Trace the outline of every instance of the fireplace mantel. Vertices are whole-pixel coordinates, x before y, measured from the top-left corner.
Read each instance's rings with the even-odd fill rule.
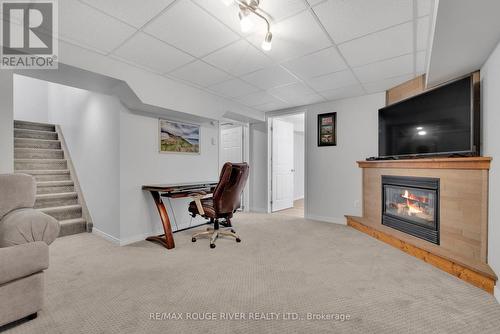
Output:
[[[458,158],[442,158],[395,160],[363,161],[357,162],[363,171],[363,217],[347,217],[350,226],[369,234],[393,245],[401,245],[401,250],[415,249],[412,254],[452,274],[488,291],[492,292],[497,277],[488,265],[487,243],[488,239],[488,176],[492,157],[462,157]],[[398,176],[436,178],[440,180],[440,235],[441,243],[437,245],[405,233],[382,224],[382,176]],[[428,260],[437,258],[441,260]]]
[[[394,160],[357,161],[358,166],[362,168],[399,168],[422,169],[458,169],[481,170],[489,170],[492,159],[491,157],[459,157],[455,158],[428,158],[416,159]]]

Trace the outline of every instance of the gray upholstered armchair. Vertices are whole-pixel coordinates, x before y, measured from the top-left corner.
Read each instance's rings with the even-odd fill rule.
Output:
[[[27,317],[36,317],[37,312],[42,309],[44,298],[44,289],[43,270],[47,269],[49,264],[49,256],[48,245],[56,239],[59,233],[59,223],[53,218],[37,210],[33,209],[36,195],[36,183],[32,176],[23,174],[0,174],[0,322],[0,326]]]

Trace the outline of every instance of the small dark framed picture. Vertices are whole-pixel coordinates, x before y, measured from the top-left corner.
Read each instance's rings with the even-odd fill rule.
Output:
[[[336,129],[336,112],[331,113],[318,114],[318,146],[336,146],[336,136],[337,138]]]

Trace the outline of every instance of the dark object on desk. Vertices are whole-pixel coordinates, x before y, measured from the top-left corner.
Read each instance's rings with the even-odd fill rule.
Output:
[[[232,216],[240,206],[241,195],[245,186],[249,173],[249,167],[247,163],[228,163],[224,164],[221,173],[219,182],[213,193],[213,198],[200,198],[205,195],[200,192],[199,197],[189,204],[189,210],[194,218],[197,214],[207,219],[214,224],[214,228],[209,228],[204,232],[197,233],[191,238],[194,243],[197,237],[206,236],[210,238],[210,247],[215,249],[215,241],[220,236],[230,236],[235,238],[238,243],[241,240],[232,227],[231,220]],[[226,228],[219,228],[219,219],[224,219]]]
[[[211,193],[218,184],[215,182],[199,182],[195,183],[189,183],[165,185],[144,185],[142,189],[150,192],[154,200],[161,219],[164,231],[164,235],[148,237],[146,240],[160,243],[167,249],[171,249],[175,247],[170,220],[166,209],[161,197],[180,198],[184,198],[188,197],[195,192],[203,192],[207,194]]]

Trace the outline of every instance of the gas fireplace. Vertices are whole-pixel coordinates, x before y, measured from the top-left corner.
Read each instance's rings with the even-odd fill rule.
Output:
[[[411,177],[389,176],[382,176],[382,224],[433,243],[439,245],[439,187],[440,183],[439,179],[431,178]]]

